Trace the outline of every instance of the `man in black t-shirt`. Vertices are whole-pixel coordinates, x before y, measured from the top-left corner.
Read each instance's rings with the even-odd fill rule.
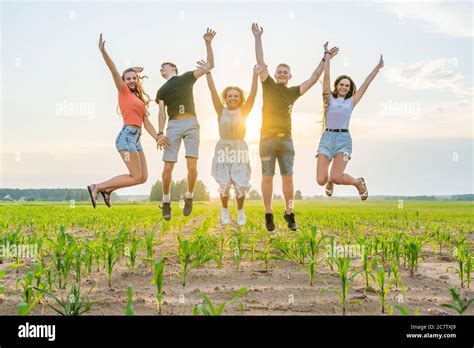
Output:
[[[193,193],[197,177],[197,162],[199,151],[199,124],[197,120],[193,96],[193,87],[197,79],[207,73],[204,69],[199,67],[193,71],[186,72],[178,76],[178,70],[175,64],[170,62],[166,62],[161,65],[160,74],[168,81],[157,91],[156,100],[159,106],[159,127],[157,147],[164,150],[163,155],[164,166],[162,176],[163,198],[162,216],[166,220],[171,220],[171,201],[170,188],[172,177],[172,172],[177,159],[181,143],[184,142],[187,165],[187,189],[183,211],[184,216],[190,215],[192,211]],[[213,53],[211,43],[216,33],[208,28],[203,37],[206,43],[207,57],[207,62],[212,69],[214,65]],[[166,113],[168,114],[169,120],[165,136],[163,132],[166,121]]]
[[[291,78],[290,67],[286,64],[282,63],[277,66],[274,78],[270,77],[264,61],[261,37],[264,29],[253,22],[252,29],[255,39],[255,47],[257,63],[260,67],[265,67],[259,75],[262,83],[263,95],[263,104],[261,138],[259,147],[262,167],[262,195],[266,211],[265,215],[266,227],[268,231],[273,231],[275,227],[272,209],[273,179],[277,160],[282,178],[283,193],[285,201],[285,207],[284,218],[291,230],[295,230],[297,228],[293,211],[293,197],[294,193],[293,180],[293,166],[295,153],[292,139],[291,118],[292,109],[294,102],[314,85],[320,77],[324,68],[322,59],[310,78],[298,86],[288,87],[288,82]],[[331,48],[331,58],[338,53],[338,48]]]

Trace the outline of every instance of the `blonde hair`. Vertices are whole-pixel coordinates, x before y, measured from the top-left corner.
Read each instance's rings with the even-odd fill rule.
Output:
[[[221,94],[220,99],[221,97],[221,101],[225,106],[226,104],[227,93],[231,90],[235,90],[238,92],[241,99],[241,100],[238,106],[239,108],[243,106],[245,102],[246,99],[245,98],[244,92],[241,88],[233,86],[229,86],[225,88]]]

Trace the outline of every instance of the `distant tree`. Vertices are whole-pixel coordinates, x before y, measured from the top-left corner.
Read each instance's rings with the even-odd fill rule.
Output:
[[[262,198],[262,197],[259,193],[259,192],[253,189],[247,193],[248,200],[261,200]]]
[[[172,201],[178,201],[184,199],[187,188],[187,179],[183,179],[178,181],[172,181],[170,189],[171,197]],[[209,201],[210,197],[209,193],[207,189],[202,181],[198,180],[196,183],[194,191],[194,201]],[[163,196],[162,189],[162,181],[158,180],[152,186],[150,194],[150,201],[161,201]]]
[[[284,198],[280,195],[274,194],[273,196],[273,200],[281,200]]]
[[[302,200],[303,198],[302,194],[300,190],[297,190],[294,197],[295,200]]]

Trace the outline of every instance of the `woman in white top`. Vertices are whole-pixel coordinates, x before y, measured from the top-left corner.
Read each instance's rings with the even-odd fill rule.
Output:
[[[322,186],[326,184],[326,194],[330,197],[333,193],[334,184],[343,185],[352,185],[356,187],[362,200],[366,200],[368,196],[368,191],[365,181],[362,177],[357,179],[344,172],[347,164],[351,158],[352,148],[352,140],[348,128],[351,115],[353,109],[361,99],[368,87],[384,64],[382,56],[380,56],[380,61],[363,83],[358,91],[353,81],[349,76],[343,75],[338,77],[335,81],[333,91],[330,90],[330,54],[327,48],[328,42],[325,45],[325,53],[323,87],[323,100],[324,108],[323,127],[324,131],[321,138],[317,153],[317,183]],[[329,166],[332,160],[333,162],[329,175]]]
[[[258,86],[258,77],[259,69],[255,66],[252,81],[251,92],[246,100],[243,91],[240,87],[230,86],[225,88],[220,97],[217,92],[210,70],[209,66],[206,62],[202,61],[197,64],[205,70],[208,84],[211,94],[214,107],[218,116],[219,131],[220,139],[216,144],[211,173],[219,185],[219,192],[222,204],[220,220],[224,224],[230,224],[230,219],[228,208],[228,198],[231,186],[234,187],[238,210],[238,216],[237,221],[238,225],[243,225],[247,222],[243,208],[246,194],[251,189],[250,180],[251,170],[249,160],[249,149],[244,139],[246,131],[245,121],[253,106]]]

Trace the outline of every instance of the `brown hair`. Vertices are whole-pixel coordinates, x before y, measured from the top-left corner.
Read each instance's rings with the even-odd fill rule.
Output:
[[[178,74],[178,69],[176,65],[174,63],[170,62],[165,62],[161,64],[161,68],[164,65],[169,65],[175,69],[177,76]]]
[[[353,96],[356,92],[356,86],[354,82],[350,76],[346,75],[339,75],[334,82],[334,86],[332,91],[329,93],[335,98],[337,98],[337,86],[342,79],[348,79],[350,83],[350,87],[349,91],[343,99],[347,99]],[[330,98],[328,93],[323,93],[323,110],[322,129],[323,131],[326,127],[326,113],[329,106],[329,102]]]
[[[225,88],[221,94],[220,99],[221,97],[221,101],[225,106],[226,104],[226,100],[228,91],[231,90],[235,90],[239,93],[241,100],[238,106],[239,108],[242,107],[245,102],[245,97],[244,92],[241,88],[233,86],[229,86]]]
[[[137,80],[135,90],[133,92],[138,98],[144,102],[146,109],[147,115],[149,115],[148,106],[149,108],[150,99],[149,95],[145,92],[142,83],[143,78],[144,79],[149,77],[145,76],[140,76],[139,73],[144,69],[142,68],[133,67],[125,70],[123,72],[121,76],[123,81],[125,82],[125,75],[130,72],[134,72],[137,76]]]
[[[281,66],[282,67],[284,67],[291,71],[290,66],[288,64],[284,63],[282,63],[278,64],[278,65],[276,69],[277,69]]]

